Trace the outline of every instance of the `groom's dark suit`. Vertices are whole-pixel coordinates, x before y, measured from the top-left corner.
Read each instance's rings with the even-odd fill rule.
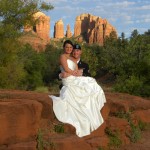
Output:
[[[91,74],[89,72],[89,65],[81,60],[77,63],[78,65],[78,66],[79,69],[83,69],[83,76],[91,76]]]

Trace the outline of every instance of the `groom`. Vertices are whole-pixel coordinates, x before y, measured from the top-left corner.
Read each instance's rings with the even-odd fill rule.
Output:
[[[73,49],[72,55],[76,61],[78,66],[79,71],[81,68],[83,71],[82,76],[91,76],[91,74],[89,72],[89,65],[81,60],[81,56],[82,52],[81,47],[79,44],[74,44]],[[59,75],[60,78],[65,78],[69,76],[69,74],[65,72],[61,73]]]

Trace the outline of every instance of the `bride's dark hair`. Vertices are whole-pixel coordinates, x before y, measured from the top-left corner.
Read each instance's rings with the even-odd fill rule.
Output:
[[[70,40],[66,40],[63,44],[63,46],[64,48],[66,44],[69,44],[73,46],[73,44]]]

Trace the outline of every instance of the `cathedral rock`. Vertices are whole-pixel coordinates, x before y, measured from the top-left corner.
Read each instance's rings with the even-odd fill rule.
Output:
[[[66,33],[66,37],[68,38],[72,37],[71,28],[70,30],[70,25],[68,23]]]
[[[101,17],[90,15],[92,14],[81,14],[81,15],[76,17],[74,29],[74,37],[76,37],[82,35],[86,41],[86,42],[91,44],[93,43],[97,43],[101,45],[103,45],[103,42],[105,37],[110,35],[110,33],[114,31],[116,34],[117,35],[116,29],[105,19],[102,19]]]
[[[24,28],[24,34],[25,32],[24,36],[21,37],[21,41],[24,43],[28,43],[32,45],[37,51],[42,50],[46,47],[45,46],[50,42],[49,32],[50,34],[50,17],[46,16],[45,14],[41,12],[38,12],[34,14],[35,21],[36,19],[37,21],[37,22],[35,26],[30,26],[26,25]]]
[[[64,25],[62,19],[61,19],[55,23],[54,30],[54,38],[58,39],[63,38],[64,38]]]

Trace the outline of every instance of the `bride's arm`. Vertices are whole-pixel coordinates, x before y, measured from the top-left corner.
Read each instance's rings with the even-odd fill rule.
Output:
[[[83,74],[83,69],[79,69],[77,63],[78,62],[75,62],[76,66],[76,73],[77,71],[76,76],[82,76]]]
[[[75,76],[82,76],[83,74],[83,69],[79,69],[76,61],[73,60],[76,65],[76,70],[75,68],[76,73]]]
[[[65,71],[66,72],[72,75],[74,75],[76,71],[74,71],[70,69],[69,68],[68,66],[66,57],[63,55],[61,55],[60,58],[60,63]]]
[[[62,79],[70,76],[72,74],[70,74],[66,72],[63,72],[59,74],[59,78]]]

